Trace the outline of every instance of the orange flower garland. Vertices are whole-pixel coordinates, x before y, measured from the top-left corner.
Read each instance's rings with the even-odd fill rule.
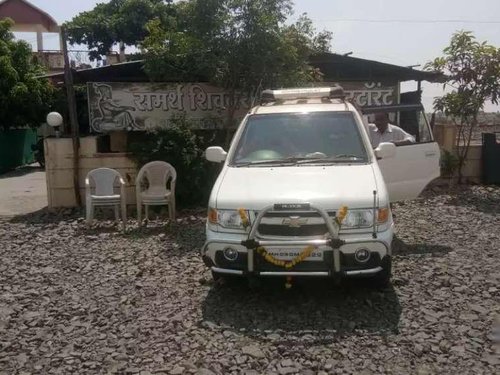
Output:
[[[271,255],[266,249],[262,247],[258,247],[256,250],[258,254],[262,256],[266,261],[276,266],[284,267],[286,269],[290,269],[296,265],[302,262],[312,254],[316,247],[310,245],[305,248],[300,254],[290,261],[286,261],[278,259]],[[335,222],[339,228],[336,229],[340,230],[340,227],[348,212],[348,206],[341,206],[338,211],[335,218]],[[241,208],[237,210],[240,216],[243,227],[246,229],[250,226],[250,222],[245,209]],[[287,289],[291,288],[292,284],[291,285],[292,277],[287,275],[285,286]]]

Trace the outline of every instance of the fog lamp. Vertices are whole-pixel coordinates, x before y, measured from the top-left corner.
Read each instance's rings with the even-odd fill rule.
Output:
[[[235,261],[238,257],[238,252],[236,249],[228,247],[223,250],[223,254],[225,258],[229,261]]]
[[[356,250],[355,254],[355,258],[357,262],[361,263],[365,263],[366,262],[370,259],[370,255],[371,255],[370,251],[364,248],[359,248],[361,249]]]

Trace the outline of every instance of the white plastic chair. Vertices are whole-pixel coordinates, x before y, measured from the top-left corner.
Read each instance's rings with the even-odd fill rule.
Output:
[[[148,207],[153,206],[168,205],[169,217],[173,221],[175,218],[175,185],[177,176],[176,171],[172,165],[163,161],[154,161],[146,164],[140,169],[136,179],[136,192],[137,214],[139,225],[142,223],[142,205],[145,205],[145,213],[146,221],[149,221],[149,214]],[[170,185],[167,189],[167,184],[170,180]]]
[[[93,170],[88,173],[85,180],[86,196],[86,220],[88,226],[92,223],[94,216],[94,208],[97,206],[113,206],[115,211],[115,218],[118,223],[120,217],[119,212],[121,208],[121,212],[123,229],[125,231],[127,218],[126,213],[126,205],[125,182],[119,172],[113,169],[107,168],[99,168]],[[115,187],[119,186],[119,193],[115,193]]]

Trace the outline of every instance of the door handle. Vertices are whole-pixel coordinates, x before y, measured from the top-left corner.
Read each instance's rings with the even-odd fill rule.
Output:
[[[425,156],[427,157],[431,157],[436,155],[436,152],[432,151],[427,151],[426,153],[425,151]]]

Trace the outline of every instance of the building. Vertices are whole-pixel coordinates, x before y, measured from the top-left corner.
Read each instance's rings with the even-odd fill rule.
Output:
[[[41,9],[35,6],[26,0],[0,0],[0,19],[9,18],[13,20],[14,24],[12,28],[12,32],[28,32],[36,35],[36,51],[32,51],[34,59],[47,69],[48,73],[55,73],[64,71],[64,60],[62,50],[63,43],[62,39],[61,28],[55,19]],[[69,52],[71,64],[73,68],[80,69],[91,66],[87,51],[77,50],[73,50]],[[59,48],[55,50],[46,50],[44,44],[44,35],[48,33],[57,35],[59,42]],[[107,63],[115,63],[119,61],[119,57],[117,53],[110,53],[106,59]]]

